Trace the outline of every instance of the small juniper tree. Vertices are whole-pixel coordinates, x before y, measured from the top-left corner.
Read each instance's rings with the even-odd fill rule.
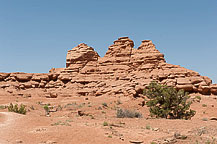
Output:
[[[160,118],[180,119],[189,119],[194,116],[196,112],[190,109],[190,106],[192,102],[188,101],[188,100],[190,97],[187,92],[183,91],[185,90],[180,90],[178,91],[174,88],[173,87],[169,87],[165,85],[158,84],[158,83],[153,81],[153,82],[150,83],[144,91],[144,95],[148,98],[146,104],[149,108],[149,109],[151,116],[162,117]]]

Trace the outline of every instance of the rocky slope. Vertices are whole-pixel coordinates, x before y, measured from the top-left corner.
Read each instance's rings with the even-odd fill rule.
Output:
[[[106,94],[108,95],[129,96],[138,97],[142,92],[146,85],[147,85],[154,80],[166,85],[175,87],[178,89],[183,89],[192,93],[199,93],[208,95],[212,94],[217,95],[217,84],[212,84],[212,80],[208,77],[199,75],[200,74],[177,65],[168,64],[164,58],[164,55],[158,51],[150,40],[144,40],[137,50],[134,47],[134,42],[127,37],[122,37],[115,41],[113,45],[109,46],[108,50],[104,57],[100,57],[96,51],[92,48],[83,43],[68,51],[66,59],[66,68],[52,68],[49,73],[0,73],[0,88],[12,94],[19,94],[23,95],[23,92],[32,89],[38,89],[45,93],[45,97],[57,97],[58,95],[66,97],[75,95],[90,96],[98,96]]]

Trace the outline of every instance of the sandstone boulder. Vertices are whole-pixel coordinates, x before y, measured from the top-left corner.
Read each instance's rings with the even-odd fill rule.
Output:
[[[193,85],[189,84],[184,84],[186,85],[176,85],[176,88],[180,90],[180,89],[184,89],[185,91],[192,92],[193,88]]]
[[[191,83],[189,79],[190,78],[177,78],[177,84],[180,85],[190,85]]]
[[[33,74],[27,73],[11,73],[10,77],[15,77],[16,80],[20,82],[26,82],[31,80]]]
[[[210,87],[211,86],[208,86],[200,85],[198,89],[198,92],[205,95],[210,95],[211,94]]]
[[[2,81],[6,79],[6,78],[10,76],[10,73],[0,73],[0,81]]]
[[[60,74],[58,78],[58,79],[62,81],[69,82],[72,78],[70,74]]]
[[[46,94],[45,92],[45,97],[48,98],[57,98],[58,94],[55,92],[47,92]]]
[[[211,93],[215,95],[217,95],[217,84],[213,84],[209,87],[211,88]]]
[[[49,81],[50,79],[49,80],[49,75],[47,74],[35,74],[32,76],[32,80],[35,81],[39,82],[43,80],[45,81]]]
[[[207,85],[208,85],[212,84],[212,80],[206,76],[203,76],[203,78]]]

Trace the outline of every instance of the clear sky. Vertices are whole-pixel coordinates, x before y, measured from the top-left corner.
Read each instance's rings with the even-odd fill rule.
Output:
[[[196,71],[203,75],[210,77],[217,84],[217,0],[0,0],[0,72],[48,72],[51,67],[65,67],[65,58],[68,50],[83,42],[91,46],[103,57],[106,52],[110,44],[119,37],[124,36],[129,36],[135,43],[135,47],[139,47],[141,40],[150,39],[155,43],[158,50],[164,54],[168,63],[179,65]]]

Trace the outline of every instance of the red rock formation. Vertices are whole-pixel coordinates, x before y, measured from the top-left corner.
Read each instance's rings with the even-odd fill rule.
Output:
[[[79,72],[88,62],[93,61],[97,61],[99,56],[97,52],[95,52],[93,48],[86,45],[87,44],[82,43],[80,44],[76,47],[75,47],[71,50],[68,51],[66,59],[66,67],[65,71],[66,70],[69,72]]]
[[[107,52],[104,57],[99,57],[98,53],[92,48],[83,43],[68,51],[66,59],[66,68],[51,69],[49,74],[37,74],[15,73],[0,73],[0,87],[5,89],[12,88],[19,90],[31,88],[50,89],[57,91],[61,89],[65,90],[58,93],[62,96],[84,95],[90,95],[97,96],[105,94],[138,96],[149,83],[154,80],[166,85],[174,87],[178,89],[183,89],[189,92],[197,92],[208,95],[213,94],[217,95],[217,85],[212,83],[211,79],[205,76],[201,76],[196,72],[179,66],[166,63],[163,54],[158,51],[150,40],[144,40],[137,50],[134,47],[134,42],[127,37],[122,37],[117,40],[109,47]]]

